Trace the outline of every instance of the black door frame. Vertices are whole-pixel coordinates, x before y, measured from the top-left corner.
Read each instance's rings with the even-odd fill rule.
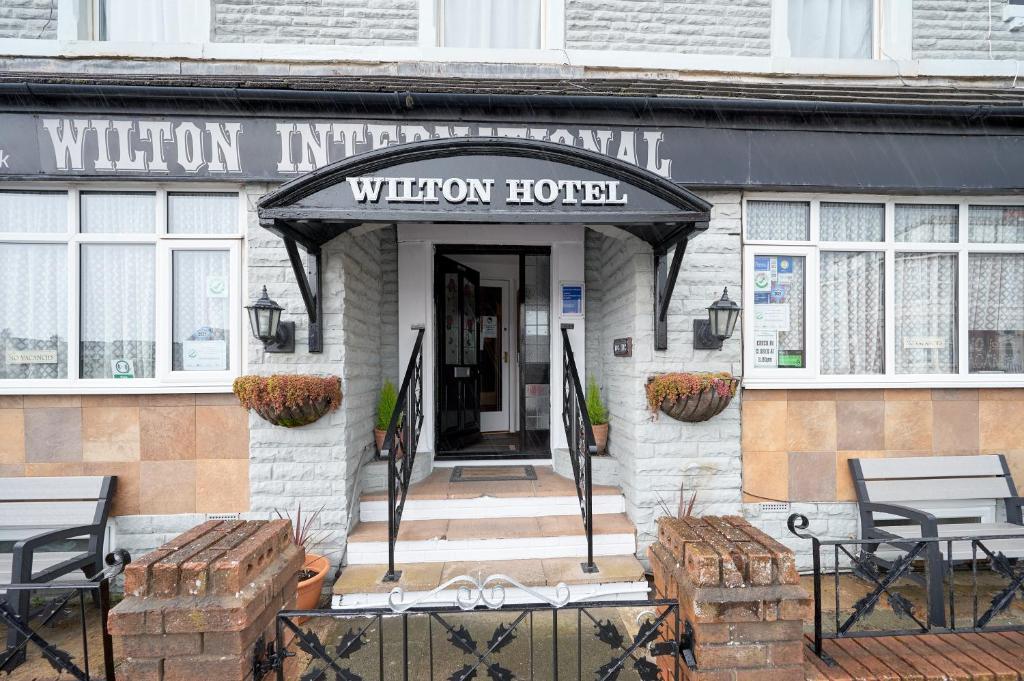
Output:
[[[468,254],[487,255],[518,255],[519,284],[515,294],[517,309],[517,325],[515,345],[517,362],[521,362],[521,341],[525,319],[522,308],[525,303],[525,255],[545,255],[549,257],[549,269],[553,263],[551,259],[551,246],[480,245],[435,244],[433,258],[436,269],[437,256],[464,255]],[[525,392],[523,388],[524,373],[521,368],[518,372],[519,390],[518,389],[519,450],[500,457],[491,455],[477,456],[457,452],[441,452],[438,448],[440,441],[440,420],[439,416],[441,381],[440,363],[436,357],[440,341],[439,330],[435,328],[434,350],[435,356],[433,371],[435,379],[434,404],[435,456],[450,460],[488,458],[501,458],[514,459],[519,458],[542,459],[551,457],[550,438],[547,452],[532,452],[527,450],[526,439]],[[436,286],[432,296],[433,304],[432,314],[435,321],[438,317],[438,298]],[[549,305],[554,309],[554,300]]]

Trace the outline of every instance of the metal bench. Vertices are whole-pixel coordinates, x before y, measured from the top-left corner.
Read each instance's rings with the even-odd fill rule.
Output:
[[[951,563],[974,560],[976,551],[972,538],[984,538],[985,547],[1008,558],[1024,558],[1024,522],[1022,518],[1023,497],[1019,497],[1004,457],[1000,455],[952,456],[863,459],[850,459],[849,463],[858,499],[862,538],[887,540],[867,547],[880,562],[886,562],[886,551],[878,548],[887,544],[905,551],[919,538],[957,538],[957,541],[929,541],[921,552],[927,563],[928,608],[934,620],[944,620],[943,576]],[[998,521],[998,503],[1001,499],[1005,505],[1006,521]]]
[[[0,478],[0,597],[23,620],[28,621],[31,591],[22,590],[6,592],[4,584],[45,584],[57,581],[81,580],[80,571],[89,579],[104,571],[104,540],[110,505],[116,486],[116,476],[78,477]],[[7,641],[8,648],[20,646],[23,639],[17,632],[9,629]]]

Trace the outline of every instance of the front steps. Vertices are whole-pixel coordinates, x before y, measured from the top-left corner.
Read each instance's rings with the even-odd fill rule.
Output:
[[[648,587],[642,566],[636,558],[635,528],[624,513],[625,501],[618,489],[601,485],[594,488],[594,553],[599,572],[586,575],[580,564],[586,560],[586,540],[573,481],[555,474],[549,466],[534,465],[536,480],[501,480],[523,469],[510,461],[506,470],[491,467],[483,475],[500,479],[451,482],[452,468],[441,468],[410,488],[396,546],[396,567],[403,572],[399,583],[383,582],[388,557],[386,493],[366,493],[360,499],[360,522],[348,537],[347,564],[334,588],[333,607],[385,607],[393,588],[401,588],[400,602],[452,606],[460,586],[475,589],[493,575],[507,576],[483,586],[503,585],[505,603],[536,602],[564,597],[567,586],[570,600],[629,600],[646,598]],[[469,578],[430,595],[445,583],[462,576]]]

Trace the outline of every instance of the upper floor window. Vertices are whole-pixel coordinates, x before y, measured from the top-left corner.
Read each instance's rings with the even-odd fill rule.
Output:
[[[65,9],[71,18],[65,37],[71,39],[119,42],[174,43],[201,43],[209,41],[211,8],[211,0],[65,0],[61,6],[61,16],[63,25]]]
[[[421,6],[421,45],[462,48],[505,49],[553,49],[563,47],[564,0],[423,0]]]
[[[867,59],[873,56],[874,33],[876,8],[875,0],[788,0],[788,19],[787,26],[791,57],[829,58],[854,58]]]

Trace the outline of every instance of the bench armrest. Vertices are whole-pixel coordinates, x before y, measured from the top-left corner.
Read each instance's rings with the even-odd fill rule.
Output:
[[[1014,497],[1008,497],[1004,498],[1007,517],[1008,522],[1019,525],[1024,525],[1024,513],[1021,512],[1024,507],[1024,497],[1020,496]]]
[[[32,566],[35,550],[52,542],[84,536],[101,538],[103,531],[103,525],[90,525],[62,528],[41,533],[15,543],[12,552],[12,583],[29,583],[32,579]]]
[[[919,526],[921,531],[921,537],[937,537],[937,519],[933,514],[906,506],[893,504],[869,502],[860,502],[860,511],[870,513],[884,513],[908,519]],[[874,521],[871,528],[863,528],[862,532],[871,529],[875,529]]]

